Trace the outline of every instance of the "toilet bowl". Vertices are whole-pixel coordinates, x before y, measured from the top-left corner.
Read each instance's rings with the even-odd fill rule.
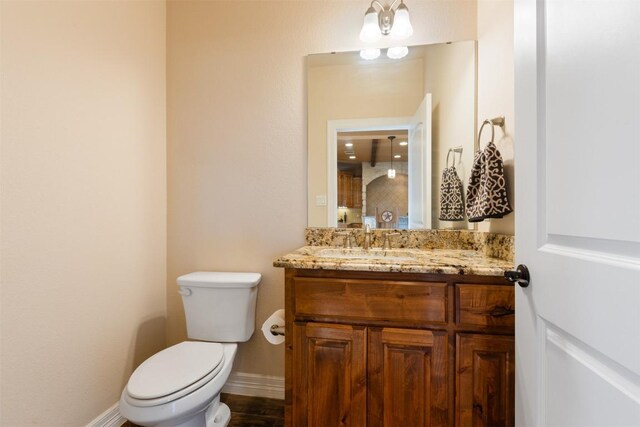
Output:
[[[133,423],[143,426],[170,427],[214,427],[225,426],[229,423],[230,412],[227,406],[219,401],[219,395],[230,374],[238,344],[233,343],[225,344],[197,342],[183,342],[160,352],[149,359],[136,370],[122,393],[119,405],[121,415]],[[213,369],[194,381],[193,370],[184,369],[193,361],[188,357],[183,357],[189,353],[201,353],[203,349],[202,345],[216,347],[220,353],[219,363],[212,363]],[[182,371],[175,375],[171,384],[166,381],[158,381],[163,371],[168,372],[173,370]],[[144,381],[148,384],[143,394],[137,393],[134,380]],[[170,353],[181,346],[188,346],[187,351]],[[161,358],[166,355],[171,357]]]
[[[237,349],[237,342],[246,341],[253,335],[255,318],[256,287],[262,277],[256,273],[229,273],[199,272],[181,276],[178,280],[187,318],[187,335],[191,338],[208,341],[186,341],[165,349],[146,360],[134,371],[121,395],[119,406],[121,415],[133,423],[143,426],[168,427],[224,427],[230,422],[230,410],[220,399],[219,395],[230,374]]]

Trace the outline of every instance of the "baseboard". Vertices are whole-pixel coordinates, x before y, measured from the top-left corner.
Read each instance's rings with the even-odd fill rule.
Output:
[[[279,399],[284,399],[284,377],[271,376],[239,372],[232,372],[222,391],[224,393]]]
[[[118,402],[117,402],[104,412],[97,417],[92,421],[88,423],[86,427],[119,427],[127,421],[119,412]]]

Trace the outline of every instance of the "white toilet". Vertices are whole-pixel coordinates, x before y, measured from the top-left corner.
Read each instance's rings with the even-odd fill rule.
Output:
[[[177,279],[185,310],[188,337],[199,341],[186,341],[163,350],[143,362],[133,373],[121,396],[119,407],[121,415],[132,422],[144,426],[169,427],[211,427],[226,426],[230,418],[230,411],[226,404],[220,402],[220,392],[230,374],[237,348],[237,342],[247,341],[254,333],[257,286],[262,276],[257,273],[196,272],[182,276]]]

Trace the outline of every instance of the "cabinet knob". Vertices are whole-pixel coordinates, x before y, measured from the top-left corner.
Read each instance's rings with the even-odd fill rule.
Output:
[[[530,276],[529,271],[526,265],[520,263],[515,270],[504,271],[504,276],[509,282],[516,283],[520,286],[524,288],[528,287],[530,283]]]

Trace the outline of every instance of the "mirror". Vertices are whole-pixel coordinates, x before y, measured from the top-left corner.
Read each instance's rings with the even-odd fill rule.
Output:
[[[475,152],[476,80],[476,41],[459,42],[409,47],[409,54],[401,59],[388,59],[382,55],[376,60],[363,60],[357,52],[348,52],[308,55],[307,61],[308,127],[308,227],[360,227],[365,223],[380,228],[466,229],[475,227],[466,221],[440,221],[440,186],[444,169],[453,165],[465,188]]]

